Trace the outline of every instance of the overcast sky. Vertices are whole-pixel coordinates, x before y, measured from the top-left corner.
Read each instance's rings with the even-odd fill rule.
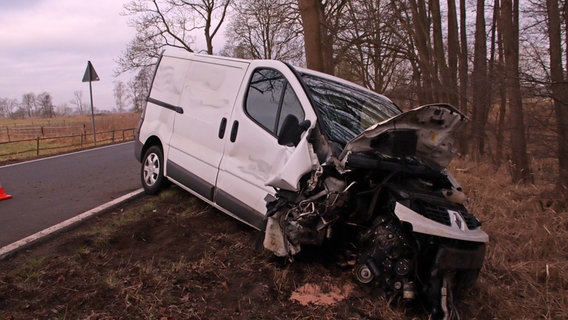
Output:
[[[134,29],[128,26],[128,17],[119,15],[126,0],[0,0],[0,97],[21,100],[22,94],[30,92],[37,94],[47,92],[51,94],[56,106],[69,102],[73,97],[73,92],[78,90],[83,91],[84,100],[88,103],[89,97],[89,84],[81,82],[87,65],[87,61],[91,61],[100,78],[99,82],[93,82],[93,99],[96,108],[111,110],[114,106],[113,87],[116,80],[112,75],[117,66],[115,62],[128,43],[134,36]],[[127,82],[127,76],[120,79]]]

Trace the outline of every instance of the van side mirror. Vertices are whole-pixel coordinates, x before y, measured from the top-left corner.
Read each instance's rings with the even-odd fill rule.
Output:
[[[302,133],[306,131],[310,127],[311,123],[309,120],[305,120],[300,123],[297,117],[292,114],[288,114],[285,119],[278,135],[278,144],[281,145],[291,146],[295,146],[299,143]]]

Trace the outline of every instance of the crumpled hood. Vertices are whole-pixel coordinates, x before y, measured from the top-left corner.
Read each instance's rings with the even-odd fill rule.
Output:
[[[467,117],[454,107],[447,104],[429,104],[411,110],[372,126],[353,139],[347,144],[339,157],[340,162],[345,164],[349,154],[354,153],[375,151],[385,156],[398,157],[414,156],[419,159],[425,161],[431,165],[446,168],[457,152],[456,134],[468,121]]]

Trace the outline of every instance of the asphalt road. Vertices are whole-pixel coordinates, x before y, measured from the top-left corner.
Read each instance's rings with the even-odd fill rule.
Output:
[[[7,245],[117,198],[141,187],[139,176],[140,165],[135,159],[133,149],[133,142],[104,147],[53,157],[0,167],[0,182],[4,188],[6,193],[12,195],[12,199],[0,201],[0,247]]]

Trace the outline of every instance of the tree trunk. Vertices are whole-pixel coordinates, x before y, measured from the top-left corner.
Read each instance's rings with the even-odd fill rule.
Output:
[[[485,7],[484,0],[477,0],[476,24],[475,33],[474,58],[474,64],[472,76],[473,78],[473,94],[472,103],[474,107],[472,111],[473,122],[471,128],[471,135],[473,143],[473,156],[478,160],[484,153],[485,129],[485,124],[484,115],[488,107],[488,91],[491,87],[488,85],[487,66],[487,52],[485,25]]]
[[[432,51],[430,43],[430,38],[429,34],[427,12],[424,1],[409,0],[409,3],[412,15],[412,23],[414,27],[414,32],[412,33],[418,54],[418,65],[419,65],[422,78],[422,82],[420,86],[422,92],[419,96],[423,97],[419,104],[431,103],[438,100],[438,96],[434,90],[436,77],[432,62]]]
[[[210,23],[211,22],[207,21],[204,29],[205,39],[206,40],[207,54],[211,55],[213,54],[213,50],[212,39],[210,35]]]
[[[548,26],[548,31],[550,47],[550,68],[552,84],[551,85],[555,111],[557,120],[558,142],[559,175],[557,183],[558,190],[564,195],[564,200],[568,195],[568,98],[568,85],[563,74],[562,57],[561,30],[561,24],[559,11],[558,0],[547,0]]]
[[[449,102],[449,94],[448,96],[450,81],[450,77],[448,67],[445,58],[445,51],[443,41],[441,16],[439,0],[431,0],[429,3],[430,10],[432,17],[432,36],[436,69],[435,71],[434,78],[437,79],[436,84],[436,90],[438,94],[438,101],[445,102]]]
[[[504,139],[504,132],[506,116],[506,109],[507,101],[504,68],[504,57],[503,38],[504,38],[501,26],[500,5],[499,6],[499,17],[497,21],[498,25],[497,34],[498,56],[498,64],[496,73],[497,75],[497,85],[498,83],[500,101],[499,116],[497,132],[497,141],[496,164],[498,168],[501,164],[503,159]]]
[[[499,18],[500,2],[499,0],[494,0],[493,9],[493,14],[490,33],[490,54],[488,70],[488,80],[491,85],[488,90],[487,97],[488,105],[483,115],[483,119],[484,123],[488,123],[489,114],[493,106],[493,92],[499,76],[496,69],[497,39],[497,27]],[[491,148],[491,144],[489,144],[488,149],[491,153],[494,166],[498,168],[499,149],[494,152],[494,155]]]
[[[468,101],[467,97],[468,79],[468,54],[466,22],[466,0],[460,0],[460,45],[461,47],[459,57],[459,107],[462,112],[467,115],[468,113]],[[469,152],[468,147],[469,145],[468,130],[463,130],[459,138],[459,143],[460,153],[464,155]]]
[[[318,71],[324,72],[325,68],[324,63],[324,56],[322,43],[321,8],[319,0],[298,0],[298,4],[303,28],[305,45],[304,46],[306,58],[306,64],[307,68]]]
[[[518,0],[503,0],[501,10],[502,24],[501,24],[504,37],[504,52],[507,94],[510,106],[511,128],[511,169],[513,182],[517,182],[528,183],[533,181],[529,166],[525,133],[524,118],[519,76],[519,39],[518,10],[519,5]]]
[[[448,73],[449,73],[448,77],[449,81],[448,86],[448,91],[449,103],[455,106],[458,106],[458,89],[457,85],[458,63],[459,48],[458,29],[458,25],[456,13],[456,5],[455,0],[447,0],[448,10]]]

